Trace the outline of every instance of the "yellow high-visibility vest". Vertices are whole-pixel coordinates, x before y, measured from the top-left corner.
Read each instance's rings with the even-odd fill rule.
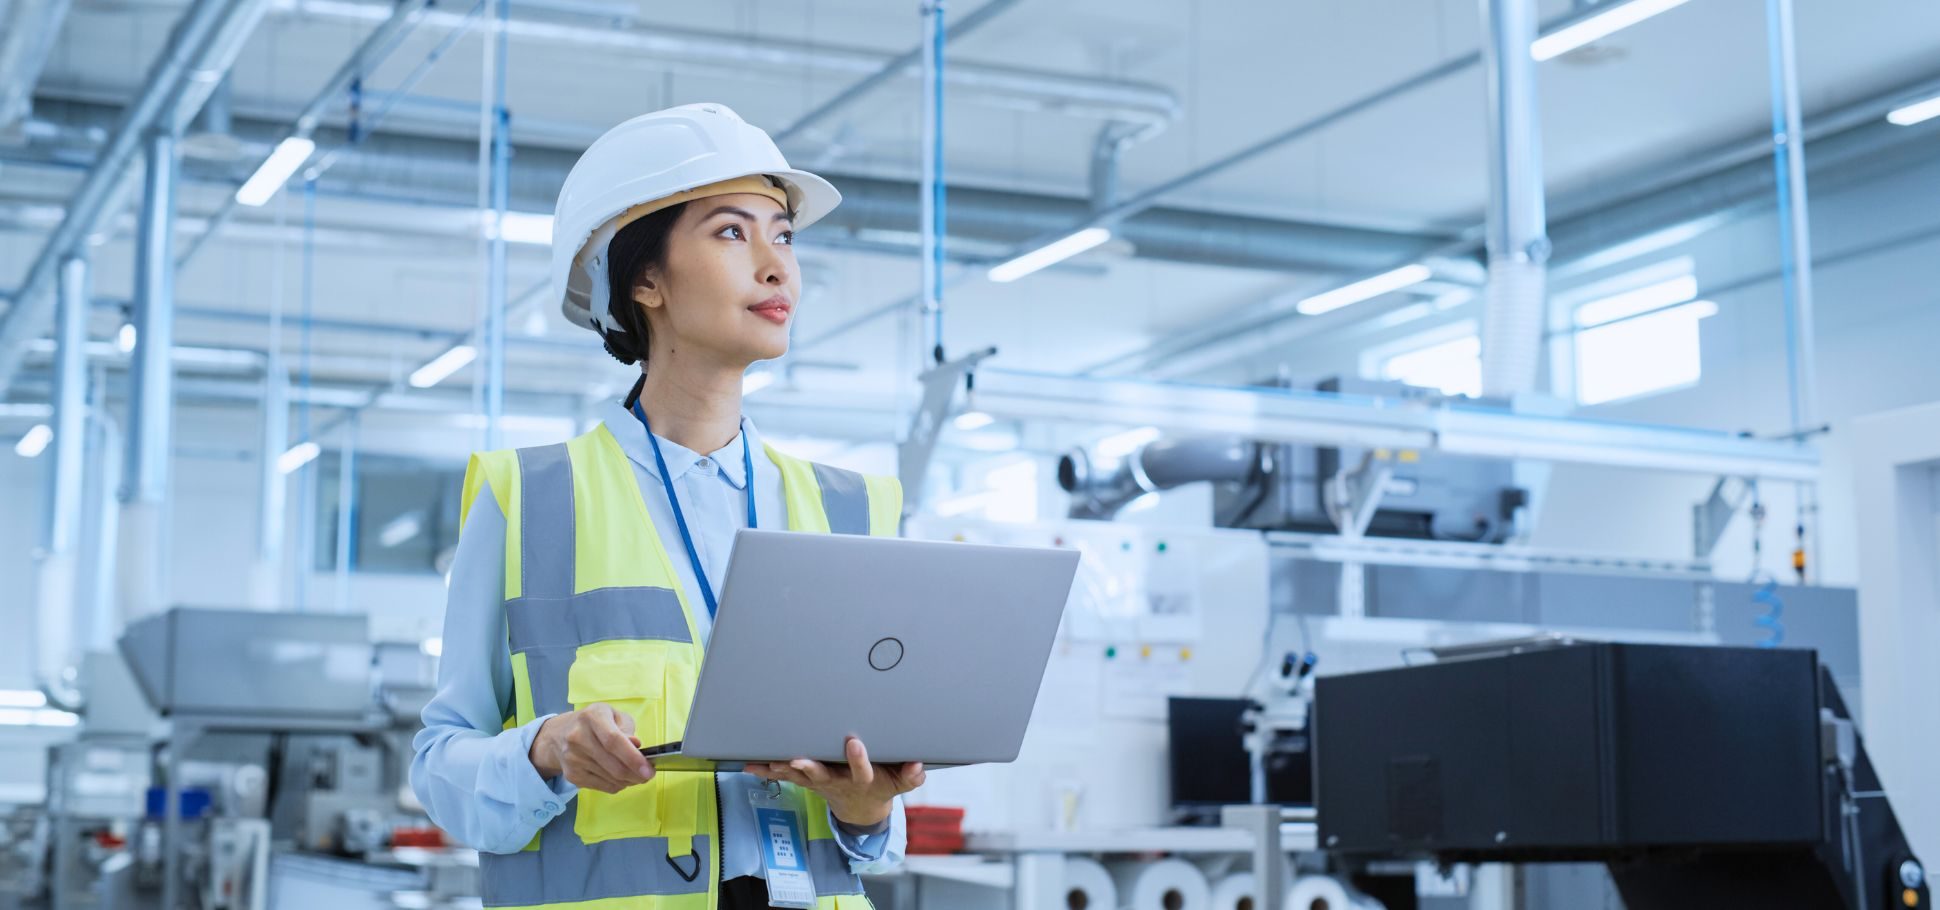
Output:
[[[504,610],[514,683],[514,715],[504,720],[506,728],[602,702],[633,717],[638,738],[649,744],[678,741],[683,735],[703,653],[693,616],[626,457],[603,424],[565,444],[474,454],[464,483],[462,513],[487,489],[506,517]],[[713,773],[667,771],[615,795],[585,789],[519,853],[480,855],[482,900],[487,907],[571,907],[575,910],[713,910],[719,903],[721,812],[742,808],[721,806]],[[803,460],[763,447],[782,475],[790,531],[896,535],[903,492],[896,478],[864,475]],[[826,803],[803,789],[809,863],[822,910],[872,910],[828,823]]]

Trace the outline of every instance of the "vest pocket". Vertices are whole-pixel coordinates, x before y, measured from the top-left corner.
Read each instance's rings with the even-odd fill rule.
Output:
[[[636,737],[645,745],[658,745],[670,740],[668,714],[677,701],[682,722],[693,690],[691,680],[684,689],[668,686],[671,680],[683,678],[678,668],[692,665],[691,645],[657,640],[608,640],[580,647],[568,676],[568,698],[576,709],[603,702],[634,719]],[[669,793],[666,780],[658,775],[653,781],[612,794],[583,789],[577,796],[579,804],[574,829],[583,842],[592,843],[619,838],[660,836],[664,833],[662,800],[680,797]]]

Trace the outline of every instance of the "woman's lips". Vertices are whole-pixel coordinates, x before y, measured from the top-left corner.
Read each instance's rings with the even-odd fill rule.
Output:
[[[765,301],[748,308],[751,312],[778,325],[786,323],[792,311],[792,307],[785,299],[777,297]]]

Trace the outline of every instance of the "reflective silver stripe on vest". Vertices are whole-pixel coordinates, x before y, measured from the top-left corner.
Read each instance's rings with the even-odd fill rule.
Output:
[[[585,845],[573,830],[578,800],[574,800],[542,830],[542,850],[505,854],[480,853],[480,881],[483,904],[491,908],[565,903],[630,896],[705,894],[713,877],[709,862],[712,841],[707,835],[694,835],[690,855],[669,859],[666,837],[623,838]]]
[[[571,462],[567,446],[563,444],[517,450],[521,477],[521,557],[522,597],[565,598],[574,594],[574,501]]]
[[[813,462],[812,467],[822,494],[822,501],[831,532],[866,535],[870,533],[870,511],[865,478],[862,474]]]
[[[852,872],[849,859],[835,840],[810,840],[807,845],[808,865],[818,895],[861,894],[863,890],[860,879]]]
[[[523,597],[506,603],[511,649],[514,653],[533,648],[574,647],[612,639],[646,639],[686,642],[692,641],[678,595],[666,587],[601,588],[564,598]]]
[[[658,640],[686,643],[692,640],[677,593],[664,587],[603,588],[564,598],[521,598],[505,604],[511,652],[525,655],[527,680],[530,686],[535,716],[564,713],[574,709],[568,697],[569,673],[580,646],[613,639]]]

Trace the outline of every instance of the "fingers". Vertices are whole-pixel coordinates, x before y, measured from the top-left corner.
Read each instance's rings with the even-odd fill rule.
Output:
[[[849,776],[855,784],[867,787],[875,782],[875,768],[869,761],[866,747],[858,737],[851,736],[846,740],[845,751],[849,768]]]
[[[901,767],[899,776],[901,784],[901,792],[908,792],[922,786],[926,780],[926,773],[922,761],[908,762]]]
[[[828,785],[835,780],[835,776],[828,766],[818,761],[807,759],[796,759],[788,763],[790,768],[800,773],[809,782],[805,785],[815,789]]]
[[[767,766],[767,775],[764,779],[784,782],[806,787],[812,786],[805,774],[794,768],[788,763],[772,763]]]
[[[595,704],[583,709],[573,729],[566,739],[566,754],[562,765],[575,774],[569,774],[568,780],[580,785],[611,793],[645,782],[653,776],[654,770],[650,761],[638,751],[637,741],[622,731],[622,723],[631,728],[633,719],[605,704]]]

